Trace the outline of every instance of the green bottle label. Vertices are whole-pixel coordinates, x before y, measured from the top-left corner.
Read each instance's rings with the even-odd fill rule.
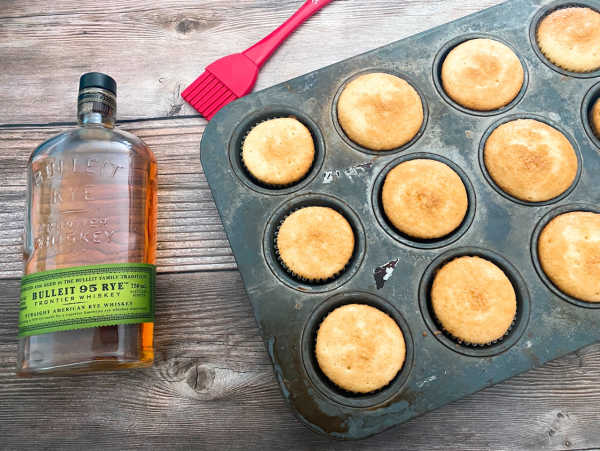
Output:
[[[40,272],[22,277],[21,285],[18,337],[22,337],[52,332],[84,328],[122,324],[134,324],[154,321],[154,298],[156,269],[155,265],[136,263],[107,264],[77,267]]]

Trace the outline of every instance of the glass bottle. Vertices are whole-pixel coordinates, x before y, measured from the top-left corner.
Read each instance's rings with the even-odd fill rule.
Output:
[[[156,250],[157,167],[154,155],[140,138],[114,128],[116,108],[116,83],[110,76],[98,73],[86,73],[80,79],[78,102],[78,127],[50,139],[39,146],[31,155],[27,170],[28,185],[24,237],[24,277],[22,283],[19,319],[19,341],[17,372],[22,375],[103,370],[150,366],[153,360],[154,287]]]

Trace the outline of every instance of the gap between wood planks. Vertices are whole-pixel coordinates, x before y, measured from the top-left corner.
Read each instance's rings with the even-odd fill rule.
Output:
[[[119,120],[116,121],[116,127],[119,127],[120,124],[124,124],[140,122],[161,121],[184,119],[192,119],[196,118],[202,120],[205,124],[209,123],[199,114],[197,115],[165,116],[148,118],[129,119]],[[62,127],[60,126],[69,127],[75,126],[79,123],[75,121],[69,121],[67,122],[59,122],[37,123],[28,123],[14,124],[8,123],[4,124],[0,124],[0,129],[7,128],[47,127]]]

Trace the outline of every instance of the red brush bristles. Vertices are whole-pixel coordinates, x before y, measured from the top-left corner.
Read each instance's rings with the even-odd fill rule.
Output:
[[[237,99],[238,97],[215,77],[210,72],[206,71],[183,91],[181,95],[186,101],[208,120],[209,120],[223,107],[232,101]]]

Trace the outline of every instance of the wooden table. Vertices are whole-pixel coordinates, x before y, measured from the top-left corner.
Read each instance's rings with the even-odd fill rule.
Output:
[[[314,447],[333,449],[575,449],[600,447],[600,345],[591,346],[367,440],[353,443],[332,441],[312,433],[297,421],[281,396],[199,161],[199,144],[206,122],[181,100],[179,92],[200,73],[205,65],[218,57],[249,46],[289,16],[300,0],[170,0],[166,1],[92,0],[42,2],[1,0],[0,7],[0,448],[125,448],[296,449]],[[105,71],[118,80],[118,113],[122,127],[142,137],[153,149],[159,161],[159,197],[158,292],[156,335],[157,361],[152,369],[96,375],[19,379],[14,374],[25,188],[25,167],[30,152],[45,139],[74,124],[78,76],[89,70]],[[266,65],[257,83],[260,89],[498,3],[494,0],[338,0],[305,24]]]

